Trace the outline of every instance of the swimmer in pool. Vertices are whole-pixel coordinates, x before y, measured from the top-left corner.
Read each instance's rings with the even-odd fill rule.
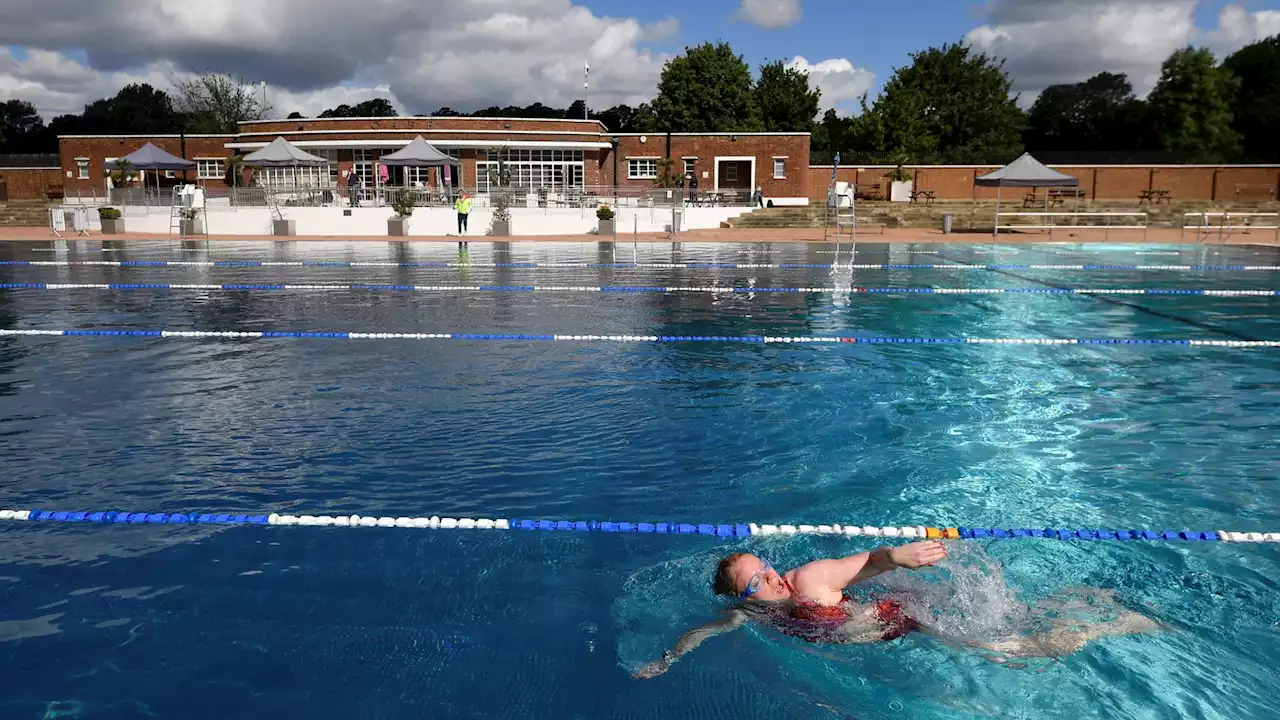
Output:
[[[785,634],[820,643],[859,644],[893,640],[915,631],[930,633],[928,625],[905,614],[900,604],[891,600],[878,600],[860,605],[844,593],[849,586],[895,569],[913,570],[934,565],[948,556],[945,544],[931,540],[878,549],[843,558],[818,560],[780,573],[766,561],[747,552],[726,556],[718,565],[713,581],[714,594],[733,597],[740,601],[722,619],[687,632],[662,658],[641,668],[633,677],[651,678],[666,672],[675,661],[715,635],[731,632],[751,619]],[[1137,613],[1123,609],[1113,622],[1088,624],[1052,623],[1046,632],[1028,635],[1014,635],[991,642],[961,641],[1008,657],[1054,657],[1073,653],[1095,638],[1152,631],[1157,624]],[[1102,597],[1111,597],[1108,591],[1093,591]]]

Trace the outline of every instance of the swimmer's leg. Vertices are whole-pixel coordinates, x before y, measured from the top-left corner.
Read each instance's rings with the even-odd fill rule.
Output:
[[[1075,624],[1064,621],[1055,621],[1048,631],[1027,636],[1014,636],[987,643],[975,643],[978,647],[1012,657],[1057,657],[1071,654],[1080,650],[1089,642],[1100,638],[1153,632],[1160,628],[1155,621],[1139,613],[1124,609],[1114,620],[1099,623]]]

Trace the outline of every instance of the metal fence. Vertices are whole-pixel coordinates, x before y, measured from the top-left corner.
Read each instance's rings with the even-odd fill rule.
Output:
[[[381,186],[374,188],[350,188],[341,186],[255,187],[231,187],[212,185],[204,187],[207,208],[213,209],[290,207],[390,207],[398,194],[407,190],[416,207],[452,207],[463,190],[472,195],[473,208],[490,208],[504,198],[511,214],[541,214],[565,210],[593,211],[602,204],[617,208],[744,207],[752,204],[753,196],[750,190],[697,191],[679,188],[593,186],[564,188],[524,188],[516,187],[488,188],[482,194],[474,187],[442,188]],[[172,199],[171,188],[114,188],[107,194],[96,189],[78,190],[65,199],[68,204],[111,205],[125,207],[168,207]]]

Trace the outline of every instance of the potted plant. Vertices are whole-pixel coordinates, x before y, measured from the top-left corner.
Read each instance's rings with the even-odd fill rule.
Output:
[[[185,236],[202,235],[205,233],[204,228],[204,221],[201,215],[201,209],[196,207],[184,207],[180,209],[180,235]]]
[[[123,234],[125,231],[125,226],[121,210],[111,207],[100,207],[98,211],[101,226],[103,234]]]
[[[392,207],[396,215],[388,219],[388,236],[408,236],[408,219],[414,211],[415,199],[413,191],[408,188],[400,188],[393,197]]]
[[[506,192],[499,192],[492,195],[493,203],[493,214],[490,235],[495,236],[510,236],[510,198]]]
[[[615,213],[609,205],[603,204],[596,209],[596,216],[598,220],[598,234],[601,236],[612,236],[615,232]]]
[[[913,189],[912,174],[905,170],[901,161],[894,169],[885,174],[890,183],[890,189],[889,198],[891,202],[909,202]]]

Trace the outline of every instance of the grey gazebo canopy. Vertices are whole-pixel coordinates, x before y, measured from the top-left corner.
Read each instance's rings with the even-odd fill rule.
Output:
[[[1027,152],[1017,159],[1004,167],[985,175],[975,177],[974,182],[976,186],[989,187],[997,187],[996,212],[993,224],[993,235],[998,234],[1001,202],[1001,189],[1005,187],[1028,188],[1048,188],[1079,187],[1079,178],[1055,171],[1042,164]],[[1049,197],[1046,192],[1045,201],[1045,212],[1047,215]],[[1078,207],[1079,195],[1075,201]]]
[[[381,156],[378,162],[385,165],[392,166],[441,167],[446,165],[459,166],[460,161],[438,150],[419,135],[412,140],[408,145],[392,153]]]
[[[329,161],[325,158],[311,154],[290,143],[282,137],[278,137],[268,145],[244,157],[242,161],[244,165],[255,167],[291,167],[328,165]]]
[[[134,170],[189,170],[196,168],[196,163],[171,154],[151,143],[147,143],[137,150],[119,159],[127,162]],[[118,169],[117,161],[111,161],[104,164],[109,169]]]
[[[1021,157],[999,170],[975,178],[975,185],[987,187],[1079,187],[1078,178],[1055,171],[1042,164],[1028,153],[1024,153]]]

